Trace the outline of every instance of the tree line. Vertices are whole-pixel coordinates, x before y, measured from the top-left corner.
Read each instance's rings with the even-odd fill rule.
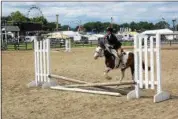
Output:
[[[42,24],[42,29],[45,30],[54,31],[56,28],[56,22],[49,22],[45,17],[41,16],[33,18],[28,18],[24,15],[18,11],[14,12],[13,12],[8,16],[3,16],[2,18],[2,22],[5,21],[6,21],[7,25],[11,24],[14,25],[13,23],[21,22],[33,22]],[[146,30],[161,29],[165,28],[174,29],[170,27],[170,23],[169,25],[166,21],[160,21],[154,24],[150,22],[144,21],[136,22],[132,21],[131,23],[127,23],[119,24],[113,23],[112,25],[115,33],[116,32],[120,30],[120,28],[124,28],[128,27],[131,28],[132,31],[135,31],[139,32]],[[87,32],[95,32],[99,33],[101,32],[105,32],[106,29],[109,25],[110,27],[110,22],[103,22],[98,21],[94,22],[88,22],[82,25],[83,30]],[[74,27],[76,28],[71,28],[70,26],[66,25],[61,26],[61,24],[58,24],[60,30],[68,30],[69,27],[71,31],[72,30],[77,31],[79,26]],[[178,23],[176,26],[178,30]]]
[[[52,31],[56,29],[56,22],[49,22],[45,17],[41,16],[33,18],[29,18],[22,14],[21,12],[17,11],[16,12],[12,12],[10,15],[6,16],[2,16],[1,23],[2,21],[2,25],[5,24],[6,21],[6,25],[16,25],[20,23],[37,23],[42,25],[42,29],[45,30],[47,30]],[[60,26],[62,25],[58,24],[59,27],[62,27]]]
[[[131,28],[132,31],[136,31],[139,32],[147,30],[162,29],[167,28],[172,29],[169,24],[165,21],[160,21],[154,24],[152,23],[150,23],[146,21],[142,21],[135,23],[137,22],[132,21],[131,23],[116,24],[112,24],[114,31],[116,32],[120,30],[120,28]],[[88,31],[93,31],[100,32],[104,32],[109,25],[110,27],[110,23],[108,22],[102,23],[98,21],[99,22],[90,22],[86,23],[83,25],[87,32]],[[177,26],[178,28],[178,25]]]

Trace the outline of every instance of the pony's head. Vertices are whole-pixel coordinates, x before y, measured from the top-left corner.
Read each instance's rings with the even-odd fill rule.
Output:
[[[102,48],[99,46],[97,46],[95,50],[94,57],[94,59],[97,59],[99,57],[103,57],[104,56],[104,52]]]

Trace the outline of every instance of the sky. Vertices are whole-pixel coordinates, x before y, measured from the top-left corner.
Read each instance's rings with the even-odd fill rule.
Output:
[[[25,15],[27,16],[27,14],[29,10],[33,5],[38,6],[41,10],[43,14],[43,16],[48,19],[47,20],[51,22],[55,22],[56,20],[56,14],[59,14],[59,21],[62,25],[66,25],[75,26],[81,21],[81,25],[87,22],[99,21],[104,22],[109,22],[111,21],[111,17],[113,18],[113,22],[119,24],[125,23],[129,23],[133,21],[136,22],[142,21],[146,21],[155,23],[162,20],[163,17],[171,26],[172,24],[172,19],[173,19],[177,18],[177,22],[178,24],[178,2],[2,2],[2,16],[6,16],[10,15],[11,12],[19,11]],[[36,9],[32,9],[29,13],[29,17],[40,16],[41,16],[40,12]]]

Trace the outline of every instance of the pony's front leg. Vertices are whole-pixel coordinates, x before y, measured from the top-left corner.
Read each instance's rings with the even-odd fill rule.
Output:
[[[104,74],[105,78],[109,80],[113,78],[109,76],[108,75],[108,74],[111,69],[112,68],[108,68],[108,66],[104,72]]]
[[[119,81],[121,84],[121,82],[125,76],[125,69],[121,69],[121,76]]]

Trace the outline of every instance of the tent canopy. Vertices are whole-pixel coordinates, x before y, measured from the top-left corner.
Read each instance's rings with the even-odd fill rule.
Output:
[[[173,33],[173,31],[169,29],[158,29],[156,30],[148,30],[141,33],[142,34],[154,34],[158,33],[162,34],[167,33]]]
[[[173,33],[173,31],[169,29],[158,29],[156,30],[148,30],[144,32],[140,33],[143,35],[148,34],[154,34],[158,33],[163,34],[169,33]],[[169,40],[173,40],[173,36],[171,35],[166,35],[165,37]]]
[[[56,32],[52,33],[48,33],[47,35],[48,37],[46,38],[55,38],[64,39],[68,39],[69,37],[68,36],[63,34],[59,32]]]
[[[69,37],[73,37],[77,35],[77,33],[73,31],[62,31],[62,34],[67,35]]]

